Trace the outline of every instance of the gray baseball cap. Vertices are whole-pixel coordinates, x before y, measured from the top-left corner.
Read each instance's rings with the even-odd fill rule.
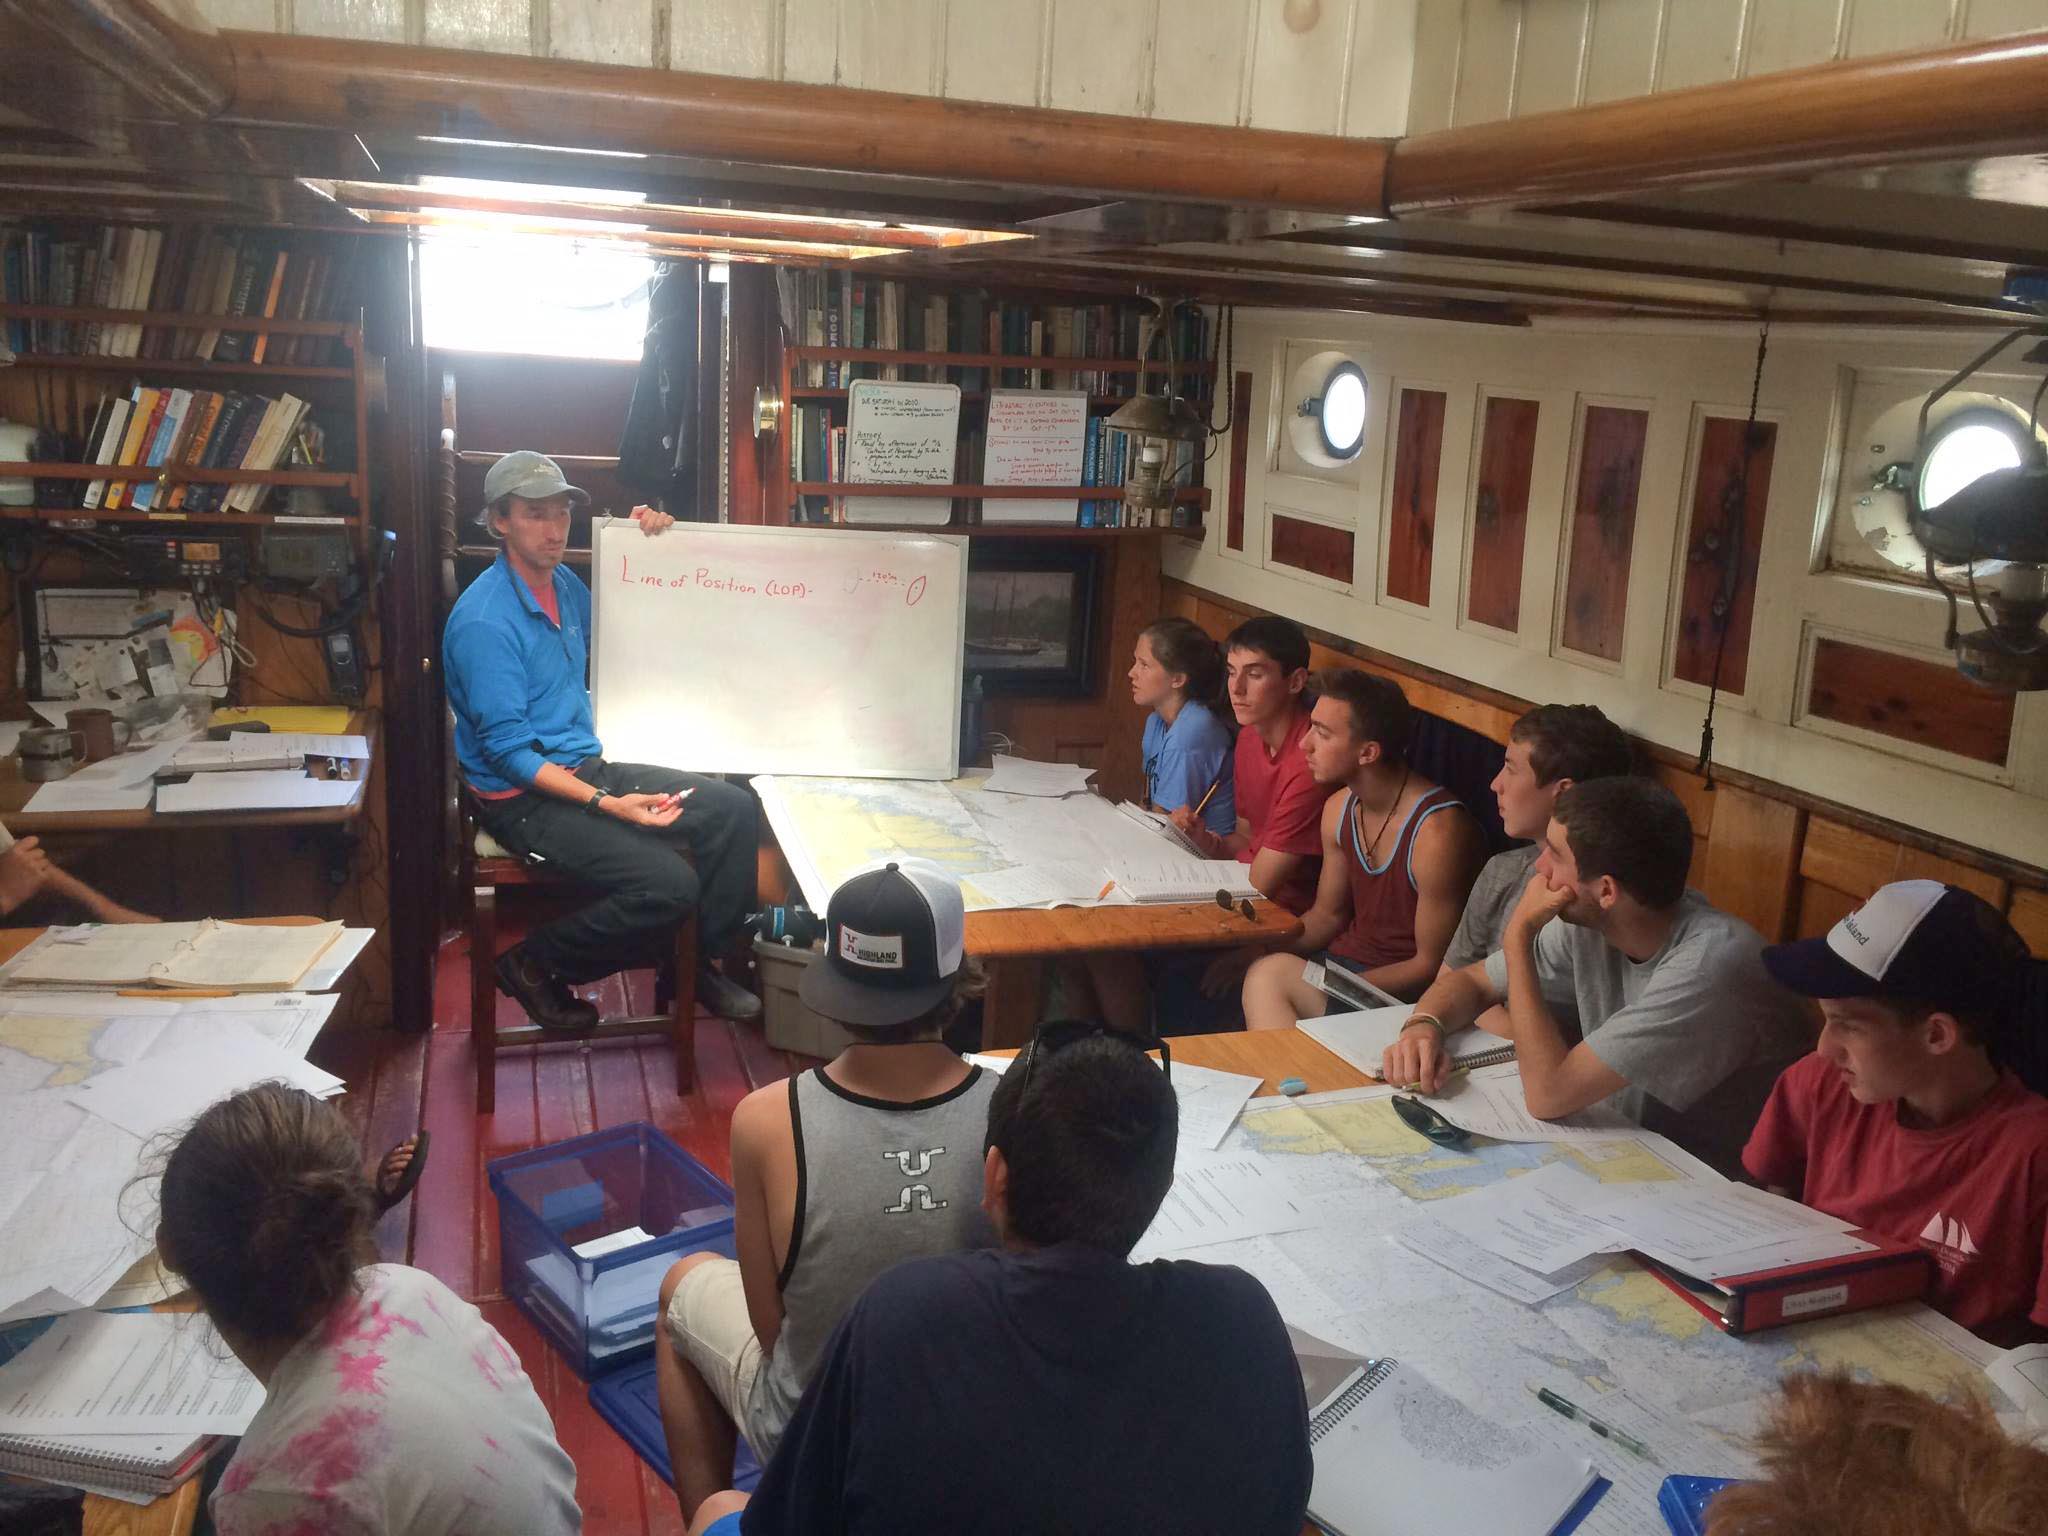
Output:
[[[556,461],[537,451],[523,450],[507,454],[496,461],[486,473],[484,484],[484,501],[487,508],[506,495],[515,495],[525,500],[541,500],[567,493],[577,506],[587,506],[591,500],[587,492],[568,483]]]

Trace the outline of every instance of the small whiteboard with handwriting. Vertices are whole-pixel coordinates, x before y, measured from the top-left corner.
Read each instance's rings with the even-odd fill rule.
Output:
[[[858,380],[850,386],[844,477],[848,483],[947,484],[954,480],[960,401],[959,385]],[[944,525],[951,520],[952,501],[946,498],[867,496],[848,496],[843,503],[846,523],[910,523]]]
[[[596,728],[607,759],[705,772],[946,779],[956,776],[965,628],[965,541],[938,535],[681,523],[650,537],[629,519],[594,519],[590,579],[594,604],[590,675]]]
[[[1087,395],[1083,392],[994,390],[989,397],[983,484],[1032,486],[1079,485],[1083,474],[1085,441],[1088,428]],[[1077,523],[1079,499],[1017,499],[985,498],[982,507],[983,523]]]

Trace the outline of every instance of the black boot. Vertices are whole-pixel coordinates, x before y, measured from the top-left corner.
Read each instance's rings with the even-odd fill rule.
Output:
[[[535,1024],[552,1033],[583,1035],[592,1032],[599,1020],[597,1008],[574,995],[565,983],[541,970],[528,955],[524,945],[518,945],[498,957],[494,969],[499,990],[516,1000]]]

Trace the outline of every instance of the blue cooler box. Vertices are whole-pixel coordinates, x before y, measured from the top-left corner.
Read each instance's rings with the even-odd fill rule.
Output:
[[[502,1289],[589,1380],[650,1353],[658,1324],[658,1287],[669,1266],[682,1255],[705,1250],[735,1256],[733,1190],[648,1123],[632,1123],[492,1161],[488,1165],[489,1182],[498,1205]]]

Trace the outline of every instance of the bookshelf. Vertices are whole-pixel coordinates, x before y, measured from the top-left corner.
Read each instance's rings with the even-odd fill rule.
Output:
[[[346,360],[340,364],[284,363],[27,350],[17,352],[8,376],[70,380],[71,388],[57,393],[53,420],[37,422],[82,442],[99,392],[120,394],[127,385],[209,388],[205,380],[233,381],[257,394],[290,393],[309,402],[310,414],[329,428],[347,424],[347,462],[316,468],[253,470],[164,464],[147,473],[120,474],[116,465],[73,461],[0,461],[0,478],[26,478],[39,482],[116,482],[132,487],[153,482],[158,504],[149,509],[90,507],[64,502],[0,508],[0,518],[14,520],[139,522],[261,526],[277,522],[348,527],[360,541],[366,529],[368,416],[374,362],[366,355],[359,323],[0,302],[0,320],[43,321],[83,325],[127,325],[172,332],[228,330],[251,337],[290,337],[335,344]],[[167,493],[182,485],[306,488],[338,492],[347,505],[319,517],[270,511],[165,509]]]
[[[1079,375],[1132,375],[1164,371],[1163,363],[1070,354],[957,352],[806,344],[783,347],[780,362],[781,399],[790,404],[779,429],[785,434],[799,431],[794,404],[809,400],[837,412],[850,397],[846,386],[797,385],[800,370],[809,363],[869,364],[941,374],[950,370],[1037,375],[1054,381]],[[968,500],[1066,498],[1109,503],[1121,499],[1121,485],[993,486],[965,481],[927,485],[875,484],[797,479],[792,473],[787,443],[776,459],[773,506],[789,522],[799,496],[851,496],[866,492],[895,496]],[[1043,535],[1122,533],[1200,535],[1199,515],[1208,509],[1210,492],[1204,487],[1176,490],[1174,502],[1198,512],[1191,526],[1130,529],[1072,524],[1001,524],[988,527],[988,534],[1012,537],[1031,529]],[[1131,400],[1132,394],[1090,393],[1086,399],[1089,417],[1111,412]],[[1183,377],[1212,382],[1218,370],[1212,362],[1183,362],[1174,370]],[[972,470],[969,443],[978,435],[963,429],[958,468],[964,474]],[[954,522],[942,525],[917,525],[924,531],[972,532],[983,525]],[[962,405],[987,402],[991,389],[961,389]]]

